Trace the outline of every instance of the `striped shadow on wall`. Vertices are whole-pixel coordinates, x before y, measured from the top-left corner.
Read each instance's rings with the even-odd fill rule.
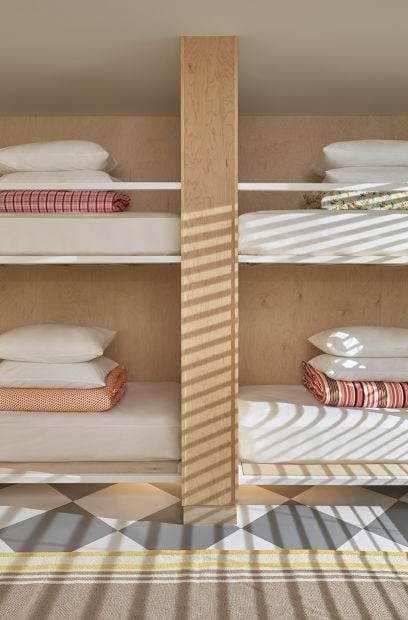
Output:
[[[182,461],[184,520],[189,523],[222,523],[235,521],[236,467],[237,323],[237,111],[236,84],[236,40],[232,37],[186,37],[182,44],[182,211],[181,319],[182,329]]]

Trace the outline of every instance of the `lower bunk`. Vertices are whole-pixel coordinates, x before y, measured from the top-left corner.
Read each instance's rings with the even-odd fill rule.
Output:
[[[239,445],[240,455],[239,478],[241,484],[291,484],[308,485],[321,484],[342,485],[346,484],[367,485],[408,485],[408,409],[363,409],[326,406],[321,404],[302,386],[267,386],[241,386],[239,398]]]
[[[174,382],[129,382],[126,394],[113,409],[99,413],[91,412],[2,412],[0,416],[0,482],[87,482],[179,482],[180,444],[180,385]]]
[[[295,484],[300,485],[408,485],[408,409],[363,409],[323,406],[302,386],[241,386],[239,396],[239,483],[263,485]],[[27,483],[162,482],[181,483],[181,449],[180,384],[173,382],[130,382],[125,396],[112,410],[99,413],[2,412],[0,416],[0,483]]]

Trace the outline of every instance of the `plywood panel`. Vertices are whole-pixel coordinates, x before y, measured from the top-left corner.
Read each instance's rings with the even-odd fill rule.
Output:
[[[408,116],[286,116],[240,117],[239,130],[239,181],[245,182],[319,182],[322,178],[313,173],[310,167],[320,159],[322,146],[336,141],[360,139],[408,139]],[[244,212],[263,209],[303,208],[302,194],[288,193],[240,193],[240,212]]]
[[[79,139],[95,141],[109,150],[119,164],[112,174],[125,181],[180,181],[180,119],[175,117],[99,116],[66,117],[0,117],[0,148],[16,144],[38,141],[68,139]],[[179,213],[180,209],[180,196],[178,191],[164,191],[160,192],[131,192],[132,200],[131,209],[141,211],[166,211]]]
[[[178,265],[145,265],[141,266],[56,266],[0,267],[0,332],[21,325],[43,322],[61,322],[101,326],[119,331],[118,335],[107,351],[107,355],[125,365],[128,370],[130,380],[180,380],[180,269]]]
[[[400,293],[395,286],[392,301],[388,304],[386,299],[391,282],[385,288],[383,282],[392,277],[389,272],[401,270],[400,278],[407,277],[408,271],[406,267],[349,266],[308,266],[262,265],[260,266],[240,266],[240,384],[299,384],[302,379],[301,362],[319,353],[306,339],[318,331],[331,327],[356,324],[379,325],[403,322],[402,310],[393,311],[391,306],[408,307],[408,287],[400,288]],[[383,309],[384,305],[388,305],[388,317]],[[408,314],[405,313],[405,324],[408,328]]]
[[[302,377],[301,361],[319,353],[307,341],[307,337],[319,330],[339,325],[364,324],[394,325],[408,327],[408,269],[404,267],[350,266],[240,266],[240,382],[245,383],[299,383]],[[322,146],[334,141],[371,138],[408,139],[408,116],[386,117],[244,117],[240,117],[239,181],[316,182],[321,180],[309,167],[320,159]],[[240,212],[276,208],[300,208],[304,206],[301,195],[293,193],[239,193]]]
[[[235,513],[236,471],[236,409],[237,371],[236,365],[237,275],[236,235],[237,217],[237,115],[236,42],[233,37],[187,37],[183,40],[182,59],[182,265],[181,271],[182,287],[182,450],[183,504],[188,508],[185,513],[186,521],[221,523]],[[214,510],[214,506],[229,507],[226,518],[225,510]],[[191,509],[195,506],[201,507],[198,511]]]

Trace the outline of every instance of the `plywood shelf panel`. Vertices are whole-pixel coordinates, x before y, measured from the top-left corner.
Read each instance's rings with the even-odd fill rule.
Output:
[[[281,485],[311,485],[315,484],[336,485],[408,485],[408,463],[387,463],[383,464],[373,463],[349,463],[345,464],[339,463],[310,464],[282,463],[277,464],[267,463],[242,463],[240,469],[240,484]]]
[[[20,255],[16,256],[0,256],[0,265],[86,265],[125,264],[123,265],[140,264],[180,264],[182,258],[178,255],[132,255],[124,256],[116,255],[110,256],[106,255],[92,256],[79,255],[67,256],[61,256],[57,255],[51,256],[29,256]]]
[[[180,482],[180,463],[176,461],[106,462],[94,461],[90,462],[57,462],[43,463],[39,462],[15,463],[0,463],[0,482],[5,483],[58,483],[137,482],[167,482],[176,483]]]

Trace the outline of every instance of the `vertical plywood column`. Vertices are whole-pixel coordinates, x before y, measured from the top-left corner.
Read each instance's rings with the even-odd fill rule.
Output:
[[[237,90],[236,38],[232,37],[186,37],[182,39],[181,72],[182,92],[182,265],[181,269],[182,303],[182,462],[184,519],[187,523],[222,523],[234,521],[236,512],[236,420],[237,388]]]

